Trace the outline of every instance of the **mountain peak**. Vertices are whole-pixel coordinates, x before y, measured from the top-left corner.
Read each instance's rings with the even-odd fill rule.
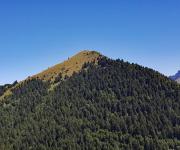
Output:
[[[72,72],[79,72],[82,68],[83,64],[89,62],[96,62],[103,56],[98,52],[96,51],[84,50],[78,53],[70,58],[69,58],[65,61],[47,69],[36,75],[32,76],[32,78],[39,78],[39,79],[47,81],[48,80],[52,81],[60,74],[62,74],[62,76],[66,76],[64,75],[70,76],[74,73]]]
[[[179,84],[180,82],[180,70],[174,75],[169,77],[172,78],[170,79],[177,81]]]
[[[95,54],[102,55],[98,52],[93,50],[81,50],[81,51],[76,54],[76,55],[85,54],[93,54],[91,55]]]
[[[27,80],[32,79],[39,79],[45,81],[50,81],[52,84],[54,80],[55,82],[56,77],[58,77],[61,73],[62,77],[69,76],[70,76],[75,72],[79,72],[82,68],[84,64],[89,62],[93,62],[97,63],[102,57],[105,57],[98,52],[96,51],[84,50],[82,51],[81,51],[75,55],[69,58],[65,61],[61,63],[55,65],[35,75],[31,77],[28,77],[27,79],[20,82],[14,86],[11,86],[13,87],[7,89],[4,93],[0,95],[0,100],[4,99],[7,95],[8,96],[12,94],[12,89],[13,89],[19,86]],[[53,87],[53,84],[52,85]]]

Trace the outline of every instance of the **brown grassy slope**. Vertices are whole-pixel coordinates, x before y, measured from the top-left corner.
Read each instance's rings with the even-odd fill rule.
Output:
[[[103,56],[99,53],[94,51],[90,51],[84,50],[86,51],[82,51],[74,56],[70,58],[62,63],[56,65],[36,75],[32,76],[32,78],[38,78],[42,80],[49,81],[47,80],[53,81],[55,77],[61,73],[62,75],[63,76],[68,75],[66,76],[70,76],[74,73],[72,72],[79,72],[82,68],[83,64],[89,62],[93,62],[93,61],[97,62],[100,57],[102,57]]]

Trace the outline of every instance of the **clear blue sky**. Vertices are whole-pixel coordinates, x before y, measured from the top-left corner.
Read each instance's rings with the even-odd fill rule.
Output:
[[[89,49],[96,50],[109,57],[114,58],[121,58],[125,60],[143,65],[154,69],[166,75],[174,74],[180,67],[180,0],[56,0],[0,0],[0,58],[1,62],[0,67],[0,84],[10,83],[16,80],[21,80],[29,76],[37,73],[51,66],[64,60],[83,49]]]

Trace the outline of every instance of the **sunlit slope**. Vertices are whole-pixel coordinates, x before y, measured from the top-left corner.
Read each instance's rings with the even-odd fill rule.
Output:
[[[66,76],[64,75],[70,76],[74,73],[72,72],[79,72],[82,68],[83,64],[89,62],[97,62],[100,57],[101,59],[102,55],[99,53],[94,51],[90,51],[84,50],[86,51],[82,51],[74,56],[70,58],[62,63],[56,65],[38,74],[33,76],[32,78],[36,78],[47,81],[49,80],[51,81],[55,80],[53,79],[60,74],[62,74],[62,76]]]

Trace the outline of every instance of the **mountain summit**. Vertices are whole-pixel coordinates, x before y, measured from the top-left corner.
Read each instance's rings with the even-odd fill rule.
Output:
[[[47,81],[48,80],[53,81],[60,73],[63,76],[70,76],[74,73],[72,72],[79,72],[82,68],[83,64],[93,62],[97,62],[102,56],[99,52],[86,50],[84,50],[80,52],[62,63],[60,63],[52,67],[51,67],[44,71],[38,74],[33,76],[32,78],[39,78],[39,79]]]
[[[177,81],[179,84],[180,82],[180,70],[174,75],[169,77],[172,78],[170,79]]]

